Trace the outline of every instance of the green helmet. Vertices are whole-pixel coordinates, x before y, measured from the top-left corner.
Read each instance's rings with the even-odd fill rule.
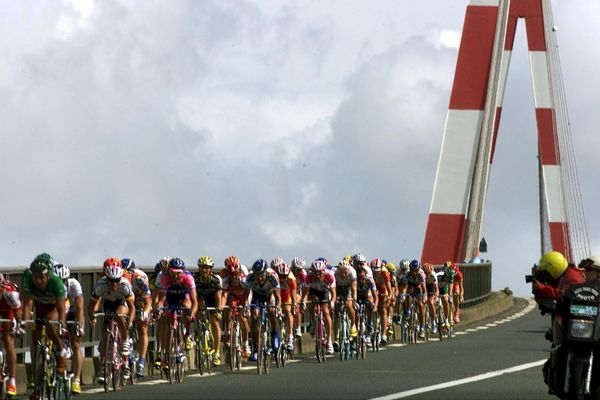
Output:
[[[50,272],[54,265],[54,261],[52,257],[47,253],[42,253],[35,257],[34,261],[30,265],[30,269],[33,273],[37,273],[46,274]]]

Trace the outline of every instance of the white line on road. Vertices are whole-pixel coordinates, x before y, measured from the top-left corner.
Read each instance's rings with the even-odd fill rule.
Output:
[[[396,393],[371,399],[372,400],[392,400],[404,398],[415,395],[438,390],[460,385],[496,377],[502,375],[520,371],[543,365],[547,361],[545,359],[537,361],[523,364],[497,371],[493,371],[470,377],[438,384],[416,389]]]

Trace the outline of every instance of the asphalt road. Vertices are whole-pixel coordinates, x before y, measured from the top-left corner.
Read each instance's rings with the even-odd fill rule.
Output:
[[[506,314],[469,326],[463,326],[453,340],[437,341],[413,345],[392,345],[377,353],[369,353],[366,360],[354,360],[343,362],[332,356],[324,366],[308,356],[283,368],[273,366],[270,374],[258,376],[253,366],[235,374],[222,367],[218,372],[208,377],[187,376],[183,383],[173,385],[157,380],[149,380],[134,387],[126,387],[115,393],[94,393],[98,388],[87,388],[81,399],[193,399],[197,398],[210,399],[372,399],[377,397],[423,399],[550,399],[542,378],[541,363],[547,356],[549,345],[543,338],[548,322],[536,309],[511,320],[504,318],[518,313],[526,305],[522,302],[519,309],[513,308]],[[425,392],[414,394],[410,390],[420,390]],[[441,389],[431,386],[445,384]],[[489,378],[491,372],[496,372],[495,376]]]

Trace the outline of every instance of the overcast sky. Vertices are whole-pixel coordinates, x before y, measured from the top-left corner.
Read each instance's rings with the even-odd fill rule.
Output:
[[[205,253],[219,260],[236,253],[247,265],[257,258],[325,257],[332,260],[357,251],[394,261],[420,257],[467,0],[413,2],[392,0],[362,1],[213,0],[209,1],[2,1],[0,16],[0,178],[3,188],[0,200],[0,266],[27,265],[41,250],[70,265],[99,265],[108,256],[132,257],[140,264],[154,264],[160,257],[178,255],[190,264]],[[493,289],[511,288],[521,295],[529,292],[522,277],[539,257],[536,130],[523,24],[519,25],[482,229],[494,264]],[[598,171],[600,83],[597,72],[600,61],[600,3],[584,0],[554,0],[553,5],[584,202],[593,252],[600,253]]]

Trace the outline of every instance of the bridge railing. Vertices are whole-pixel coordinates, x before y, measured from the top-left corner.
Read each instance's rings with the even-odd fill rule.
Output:
[[[480,263],[478,264],[459,264],[459,267],[463,275],[464,297],[464,303],[462,303],[461,307],[467,307],[475,305],[483,301],[489,297],[491,293],[492,269],[492,263]],[[444,267],[440,265],[435,266],[436,271],[439,271]]]

